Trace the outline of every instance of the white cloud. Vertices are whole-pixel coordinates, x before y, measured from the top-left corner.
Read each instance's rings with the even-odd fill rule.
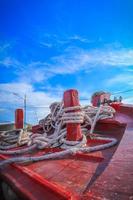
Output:
[[[17,93],[20,95],[18,96],[24,97],[25,93],[27,96],[27,102],[30,104],[28,105],[39,106],[43,105],[47,106],[55,100],[55,97],[52,97],[51,94],[45,93],[40,91],[36,91],[32,85],[27,83],[6,83],[4,84],[0,84],[1,91],[3,95],[5,96],[1,95],[0,102],[5,102],[10,103],[16,101],[21,101],[12,93]]]
[[[2,52],[6,50],[12,46],[8,43],[6,43],[0,46],[0,52]]]
[[[108,80],[107,83],[108,86],[111,86],[115,84],[124,84],[122,85],[126,84],[125,85],[133,86],[133,74],[120,74],[113,77],[113,78]]]
[[[48,42],[40,42],[40,45],[43,47],[52,48],[53,46],[53,44]]]
[[[87,70],[94,67],[104,66],[118,67],[125,67],[132,66],[133,64],[133,49],[121,49],[117,50],[109,49],[101,49],[86,51],[82,49],[74,48],[69,48],[61,55],[54,57],[51,59],[50,63],[38,63],[43,67],[44,65],[43,71],[52,75],[59,74],[72,74],[80,70]]]
[[[97,63],[105,65],[116,66],[116,67],[119,66],[129,66],[133,65],[133,49],[120,49],[118,50],[107,50],[99,52],[97,50],[94,54],[94,58],[95,56],[94,60],[98,62]]]
[[[57,86],[53,88],[50,86],[46,86],[40,89],[43,89],[43,91],[36,91],[33,85],[29,84],[31,83],[17,82],[19,83],[10,83],[0,84],[0,89],[1,87],[0,94],[1,98],[0,99],[0,109],[2,109],[1,115],[2,111],[4,113],[6,108],[6,112],[9,111],[11,112],[13,117],[14,115],[13,113],[16,108],[20,108],[23,107],[24,103],[24,97],[25,93],[27,97],[27,122],[37,123],[37,118],[40,119],[44,118],[49,112],[49,105],[54,102],[57,101],[62,101],[63,93],[65,89],[66,88],[60,87],[62,86]],[[80,93],[79,91],[79,97],[81,97],[81,102],[83,105],[89,103],[89,93],[85,92],[87,93],[81,91]],[[14,120],[13,118],[12,121]]]
[[[85,43],[92,43],[93,41],[79,35],[74,35],[70,37],[69,36],[68,40],[75,40]]]
[[[133,95],[132,97],[128,97],[123,100],[123,102],[129,104],[133,104]]]
[[[56,101],[60,101],[62,99],[60,99],[56,96],[52,96],[52,94],[51,93],[47,93],[40,91],[36,91],[34,87],[30,84],[26,83],[8,83],[4,84],[0,84],[1,92],[1,96],[0,101],[1,109],[4,109],[4,107],[14,108],[14,109],[18,107],[23,107],[23,100],[21,99],[24,98],[24,94],[28,95],[27,96],[27,117],[28,121],[33,122],[35,121],[36,117],[35,113],[36,115],[36,112],[39,119],[40,119],[47,115],[49,111],[49,106],[52,102]],[[17,96],[12,93],[16,93],[19,95]],[[22,97],[22,98],[19,98],[19,96]]]
[[[113,48],[115,49],[108,47],[102,49],[98,49],[86,50],[75,47],[68,47],[63,53],[63,54],[53,57],[48,61],[50,62],[36,61],[32,61],[26,64],[21,62],[16,59],[8,57],[2,60],[0,60],[0,64],[1,64],[7,67],[15,67],[16,69],[16,75],[18,76],[18,80],[22,82],[27,82],[32,83],[37,82],[41,82],[49,78],[58,74],[62,75],[63,74],[73,74],[77,72],[82,70],[87,71],[100,66],[105,67],[125,67],[128,71],[128,66],[133,66],[133,49],[119,48]]]
[[[119,91],[116,92],[116,95],[122,95],[123,99],[123,103],[132,104],[133,104],[133,90],[132,92],[133,84],[133,74],[131,73],[129,74],[121,74],[114,76],[111,80],[110,78],[107,82],[106,80],[106,86],[113,87],[111,86],[115,86],[117,89],[117,85],[119,87],[123,87],[123,90]],[[129,89],[124,89],[124,88],[128,88]]]
[[[4,59],[0,59],[0,65],[3,65],[8,68],[10,67],[14,67],[12,68],[17,67],[15,68],[19,67],[21,69],[23,67],[23,63],[19,62],[17,59],[9,57],[5,57]]]
[[[68,49],[65,53],[65,54],[52,58],[52,64],[49,65],[49,70],[51,73],[58,74],[71,74],[81,70],[86,70],[101,66],[105,66],[117,67],[125,67],[132,66],[133,64],[133,49],[121,49],[117,50],[107,49],[101,49],[86,51],[82,49],[72,48],[73,49]]]
[[[52,58],[52,63],[49,67],[49,71],[52,73],[59,74],[72,74],[80,70],[82,70],[87,67],[86,66],[91,58],[90,59],[90,55],[83,52],[84,51],[76,52],[76,48],[74,53],[71,53],[69,52],[64,55],[57,56]]]
[[[49,33],[42,34],[41,32],[41,37],[40,35],[38,40],[40,41],[39,43],[42,47],[46,47],[49,48],[54,47],[59,48],[65,45],[68,45],[70,43],[75,43],[73,42],[78,41],[82,43],[86,43],[86,44],[94,42],[94,41],[87,39],[87,38],[76,34],[71,36],[61,36],[54,34],[47,34]]]
[[[47,65],[45,63],[37,62],[33,62],[25,66],[25,68],[23,68],[20,70],[16,72],[16,73],[18,77],[19,81],[23,82],[32,83],[38,83],[43,81],[49,78],[52,74],[50,73],[49,72],[46,67]]]

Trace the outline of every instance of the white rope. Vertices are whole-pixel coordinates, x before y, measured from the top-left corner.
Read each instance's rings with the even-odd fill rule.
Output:
[[[102,105],[101,105],[98,110],[94,118],[92,125],[91,124],[90,134],[92,134],[94,130],[98,117],[102,108]]]
[[[62,152],[54,153],[38,157],[34,157],[12,158],[8,161],[2,161],[0,164],[1,166],[7,163],[23,161],[36,161],[48,159],[53,159],[64,156],[68,154],[72,154],[78,151],[85,152],[89,152],[96,151],[111,147],[116,144],[117,140],[113,138],[107,138],[94,136],[93,138],[100,140],[110,141],[109,143],[95,146],[93,147],[86,147],[87,137],[92,135],[97,121],[100,119],[111,118],[115,111],[112,107],[108,106],[102,106],[98,108],[97,107],[89,106],[84,107],[78,106],[66,108],[63,108],[63,103],[55,103],[51,104],[50,108],[51,112],[49,115],[39,122],[40,126],[43,128],[44,132],[43,134],[38,134],[38,133],[30,135],[29,133],[26,138],[21,130],[18,138],[14,134],[14,137],[10,138],[10,142],[14,140],[15,143],[17,140],[17,145],[21,145],[26,144],[29,146],[24,149],[20,149],[15,151],[13,150],[8,151],[8,145],[4,149],[2,143],[0,143],[0,154],[22,154],[35,149],[44,149],[48,147],[59,147],[66,150]],[[80,123],[83,136],[81,141],[67,141],[66,138],[67,131],[66,130],[66,123]],[[87,128],[89,124],[91,126],[90,135]],[[13,144],[15,146],[9,146],[12,147],[17,147]],[[21,139],[23,134],[23,140]]]
[[[27,144],[28,140],[29,142],[30,136],[33,133],[29,132],[28,132],[22,129],[15,129],[17,130],[5,131],[0,134],[0,149],[10,149],[15,147],[20,146]]]
[[[117,140],[113,138],[108,138],[106,139],[110,139],[110,143],[99,145],[93,147],[89,147],[75,148],[75,147],[64,150],[65,151],[58,152],[47,154],[45,154],[41,156],[27,157],[23,157],[11,158],[7,160],[5,160],[1,162],[0,163],[0,167],[2,167],[7,164],[13,163],[24,162],[34,162],[46,160],[60,158],[70,155],[76,154],[77,152],[81,152],[88,153],[96,151],[103,150],[107,148],[111,147],[117,143]],[[97,139],[102,139],[103,141],[103,138],[99,138]]]

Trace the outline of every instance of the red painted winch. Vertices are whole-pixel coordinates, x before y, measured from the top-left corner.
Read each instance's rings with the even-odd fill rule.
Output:
[[[72,151],[71,152],[61,144],[59,145],[47,146],[46,142],[43,143],[44,146],[37,150],[30,151],[19,156],[21,158],[24,156],[27,158],[31,156],[34,157],[54,155],[60,155],[61,152],[69,152],[69,153],[64,156],[51,159],[46,159],[35,162],[33,160],[26,162],[15,162],[5,165],[0,168],[0,178],[1,182],[0,193],[0,199],[21,200],[57,200],[100,200],[129,200],[133,199],[133,105],[124,104],[120,101],[110,101],[110,94],[101,92],[93,94],[91,103],[92,102],[94,109],[97,109],[97,113],[93,118],[92,126],[85,126],[84,120],[88,120],[83,113],[88,112],[89,108],[82,110],[79,102],[78,91],[72,89],[64,92],[63,101],[63,108],[66,113],[62,116],[58,115],[58,119],[65,120],[65,124],[62,124],[63,129],[66,128],[66,137],[61,140],[66,146],[70,144]],[[107,105],[116,110],[112,118],[100,119],[94,123],[100,109],[102,109]],[[15,113],[15,125],[16,129],[23,129],[23,109],[17,109]],[[32,141],[34,141],[34,134],[43,135],[44,128],[40,123],[37,125],[32,127]],[[104,149],[96,150],[95,147],[110,144],[110,140],[107,138],[114,138],[118,141],[116,144]],[[25,139],[23,139],[23,143],[21,145],[18,140],[17,146],[15,146],[9,151],[18,151],[18,149],[24,150],[25,146]],[[0,156],[1,162],[14,156],[7,154],[2,154],[2,148]],[[84,135],[83,132],[84,127],[88,130],[86,142],[79,147],[78,145],[83,142]],[[52,127],[60,127],[55,123]],[[89,148],[94,150],[92,152],[87,151]],[[72,144],[77,145],[73,149]],[[50,138],[52,134],[50,128]],[[51,109],[55,110],[54,105]],[[19,157],[16,154],[14,158]],[[21,137],[23,133],[20,133]],[[47,118],[51,116],[50,114]],[[58,137],[60,140],[60,135]]]

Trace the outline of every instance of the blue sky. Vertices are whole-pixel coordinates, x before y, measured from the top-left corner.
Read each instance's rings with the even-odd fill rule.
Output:
[[[36,1],[16,0],[12,1],[8,0],[0,0],[0,96],[0,120],[13,120],[14,116],[14,109],[23,105],[23,100],[13,94],[14,92],[22,96],[27,95],[27,102],[28,108],[27,117],[28,121],[35,123],[38,118],[42,118],[48,111],[47,106],[54,101],[60,101],[64,90],[71,88],[75,88],[79,91],[81,99],[89,99],[92,93],[96,91],[103,90],[108,91],[113,93],[133,88],[133,21],[133,0],[112,0],[108,1],[104,0],[41,0]],[[123,94],[125,102],[132,103],[133,99],[133,92]],[[81,103],[88,104],[89,101],[82,100]]]

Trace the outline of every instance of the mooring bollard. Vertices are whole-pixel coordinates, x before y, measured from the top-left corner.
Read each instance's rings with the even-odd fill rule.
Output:
[[[68,123],[66,124],[67,132],[67,137],[66,139],[70,141],[77,141],[81,139],[82,139],[82,133],[80,123]],[[73,89],[69,90],[68,90],[64,92],[63,101],[64,99],[64,108],[71,107],[79,106],[80,104],[79,105],[78,91]],[[79,112],[80,108],[79,110],[69,111],[66,112]]]
[[[24,116],[23,109],[16,109],[15,112],[15,128],[18,129],[23,129],[24,127]]]

